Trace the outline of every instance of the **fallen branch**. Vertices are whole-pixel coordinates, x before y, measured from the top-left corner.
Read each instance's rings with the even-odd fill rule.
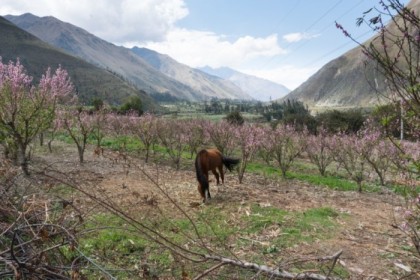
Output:
[[[226,265],[228,263],[221,262],[217,264],[208,269],[199,275],[194,278],[193,280],[198,280],[205,276],[211,272],[217,269],[222,266]]]
[[[343,251],[341,250],[339,251],[335,254],[332,256],[328,258],[325,258],[325,257],[321,259],[321,261],[330,260],[332,259],[333,261],[333,263],[327,275],[327,279],[329,279],[329,277],[331,274],[338,260],[338,259],[342,253]]]
[[[285,279],[304,280],[338,280],[341,278],[329,277],[339,257],[342,253],[342,249],[340,251],[331,256],[320,258],[319,260],[325,261],[326,260],[334,260],[333,265],[329,272],[327,276],[319,274],[313,273],[304,272],[298,273],[291,273],[287,271],[278,268],[270,267],[265,265],[261,265],[244,261],[236,260],[219,256],[205,255],[205,259],[210,260],[218,261],[220,265],[216,265],[211,268],[211,271],[223,265],[230,265],[239,267],[255,271],[259,273],[263,273],[269,275],[273,277],[280,277]],[[194,279],[201,279],[201,274],[199,278]]]

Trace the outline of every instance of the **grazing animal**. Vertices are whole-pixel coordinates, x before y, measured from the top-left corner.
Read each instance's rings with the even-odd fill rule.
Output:
[[[212,172],[216,178],[217,183],[219,186],[219,173],[223,184],[224,184],[224,179],[223,164],[231,171],[234,166],[241,161],[238,159],[230,158],[223,156],[221,152],[217,149],[202,149],[197,155],[195,161],[195,166],[197,179],[199,183],[198,190],[204,202],[211,199],[209,188],[209,171],[213,171]],[[216,169],[220,170],[218,173]]]

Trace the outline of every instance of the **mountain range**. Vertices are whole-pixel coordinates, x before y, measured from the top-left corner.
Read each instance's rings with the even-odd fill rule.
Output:
[[[5,60],[20,58],[22,62],[35,76],[39,76],[47,66],[61,65],[68,69],[82,97],[86,99],[100,97],[113,103],[120,103],[126,97],[132,95],[141,95],[147,104],[153,104],[152,97],[156,100],[184,100],[197,101],[215,98],[240,99],[255,99],[263,101],[292,99],[301,101],[313,109],[348,107],[370,107],[382,102],[378,96],[387,94],[388,90],[385,79],[372,64],[367,64],[359,46],[329,62],[296,89],[288,93],[288,89],[272,82],[244,74],[228,68],[213,69],[209,67],[194,69],[178,62],[168,56],[149,49],[135,47],[131,49],[114,45],[99,38],[76,26],[61,21],[53,17],[38,17],[31,14],[24,14],[20,16],[6,16],[7,19],[17,25],[20,29],[0,17],[0,55]],[[411,0],[408,6],[414,7],[418,16],[420,6],[420,0]],[[373,37],[364,44],[372,42]]]
[[[197,92],[206,97],[206,99],[215,98],[223,98],[249,100],[253,98],[239,87],[230,81],[216,75],[210,75],[203,71],[189,67],[180,63],[168,56],[146,48],[133,47],[132,51],[146,61],[150,66],[171,78],[187,85]]]
[[[158,100],[174,100],[178,99],[194,101],[207,100],[212,98],[249,100],[253,99],[248,93],[231,81],[187,66],[176,61],[170,57],[145,48],[134,48],[130,49],[112,44],[101,39],[76,26],[61,21],[53,17],[39,17],[28,13],[18,16],[7,15],[6,18],[18,26],[39,38],[45,42],[97,66],[108,70],[120,76],[138,88],[143,90],[153,97]]]
[[[290,92],[288,88],[280,84],[264,79],[242,73],[228,67],[212,68],[207,66],[199,69],[209,74],[217,76],[230,81],[236,85],[242,90],[256,100],[265,101],[270,101],[281,98]]]

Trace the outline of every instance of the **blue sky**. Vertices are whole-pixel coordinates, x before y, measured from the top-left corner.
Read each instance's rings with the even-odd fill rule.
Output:
[[[214,67],[230,67],[242,72],[275,81],[293,89],[297,87],[329,61],[341,55],[356,45],[335,28],[335,20],[343,25],[355,38],[364,41],[373,35],[366,26],[356,27],[356,19],[373,6],[379,7],[379,0],[218,0],[97,0],[93,1],[81,0],[19,0],[2,0],[0,7],[0,15],[12,14],[17,15],[27,12],[40,16],[50,15],[80,27],[116,45],[146,47],[169,55],[178,61],[193,67],[209,66]],[[405,5],[410,0],[401,0]]]

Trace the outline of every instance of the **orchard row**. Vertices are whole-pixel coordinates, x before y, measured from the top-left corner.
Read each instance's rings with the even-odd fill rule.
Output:
[[[316,135],[312,134],[305,130],[297,130],[292,126],[279,124],[274,127],[268,124],[246,123],[239,125],[223,120],[218,122],[201,119],[169,119],[148,114],[139,116],[135,114],[121,115],[101,110],[93,113],[81,110],[65,111],[58,111],[53,132],[63,130],[72,138],[78,149],[80,162],[83,162],[83,154],[89,138],[95,138],[97,147],[101,147],[104,136],[117,138],[123,136],[132,137],[141,142],[141,151],[146,162],[149,160],[151,149],[158,145],[162,146],[174,164],[178,169],[185,153],[190,153],[191,157],[203,147],[217,147],[224,155],[237,157],[242,159],[237,172],[241,183],[248,164],[252,161],[264,162],[268,165],[276,165],[284,178],[287,172],[298,158],[307,158],[317,167],[320,175],[325,176],[328,168],[333,165],[343,170],[351,180],[355,181],[361,192],[363,183],[367,180],[378,179],[381,185],[385,185],[389,179],[408,179],[417,175],[420,167],[420,146],[418,142],[400,141],[384,136],[379,129],[367,122],[364,128],[356,134],[329,134],[325,129],[320,129]],[[125,149],[123,142],[120,149]]]

